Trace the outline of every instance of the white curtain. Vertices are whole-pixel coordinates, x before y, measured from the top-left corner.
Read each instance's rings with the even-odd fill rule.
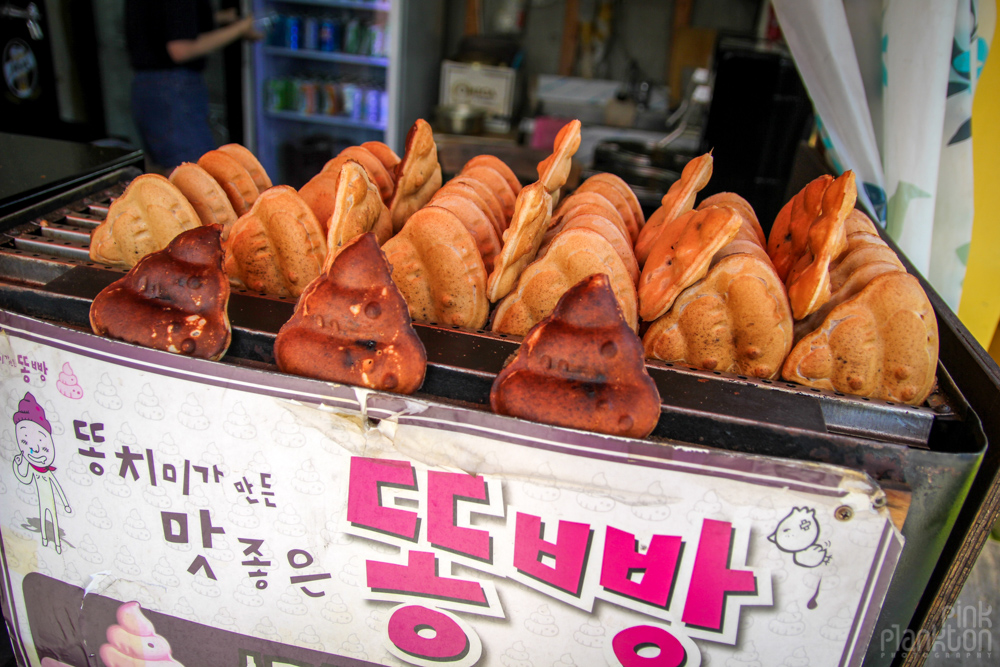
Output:
[[[909,259],[954,310],[958,309],[972,229],[973,209],[973,172],[971,146],[971,115],[973,92],[989,47],[979,33],[979,9],[995,14],[994,0],[886,0],[881,3],[881,62],[869,57],[860,62],[856,54],[870,51],[855,48],[847,12],[871,14],[871,3],[836,0],[773,0],[775,12],[813,102],[836,170],[853,169],[864,187],[859,189],[859,204],[881,221]],[[873,75],[872,67],[881,69],[881,94],[864,94],[863,74]],[[882,118],[878,142],[871,118]]]

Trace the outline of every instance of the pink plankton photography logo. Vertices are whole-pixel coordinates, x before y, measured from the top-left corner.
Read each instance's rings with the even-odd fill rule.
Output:
[[[929,640],[933,640],[928,657],[950,659],[966,659],[987,660],[993,657],[993,635],[992,606],[981,601],[976,605],[959,603],[947,610],[945,625],[934,638],[927,629],[916,632],[909,629],[903,630],[896,623],[881,632],[881,657],[894,656],[905,656],[911,651],[921,648]]]

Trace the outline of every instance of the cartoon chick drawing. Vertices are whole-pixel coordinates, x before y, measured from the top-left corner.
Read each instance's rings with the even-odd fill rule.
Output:
[[[46,530],[46,512],[53,526],[55,551],[61,554],[62,548],[58,519],[57,496],[65,514],[72,514],[72,509],[64,492],[54,474],[55,446],[51,435],[52,429],[43,409],[29,391],[19,403],[18,411],[13,417],[20,453],[13,458],[13,471],[21,484],[35,484],[39,505],[39,520],[43,547],[49,545]]]
[[[817,543],[819,538],[820,528],[816,518],[814,509],[806,507],[793,508],[789,514],[781,520],[775,530],[767,539],[776,545],[781,551],[793,554],[793,559],[796,564],[803,567],[812,568],[828,563],[831,559],[824,547]]]

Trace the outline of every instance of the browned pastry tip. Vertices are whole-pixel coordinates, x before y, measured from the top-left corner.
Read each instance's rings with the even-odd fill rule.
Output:
[[[411,215],[429,202],[442,183],[442,176],[431,126],[424,119],[417,119],[407,135],[403,158],[397,166],[394,174],[395,188],[389,207],[394,232],[398,233]]]
[[[552,154],[536,166],[540,181],[548,192],[556,199],[560,190],[567,182],[571,169],[573,156],[579,148],[581,141],[581,124],[579,120],[572,120],[559,130],[555,138]]]
[[[714,161],[711,152],[690,160],[685,166],[679,180],[672,184],[661,200],[661,207],[650,218],[640,232],[635,245],[636,256],[640,266],[644,266],[665,225],[687,212],[693,209],[697,194],[708,184],[712,174]]]
[[[660,398],[655,384],[645,369],[641,342],[624,320],[607,276],[596,274],[585,278],[566,292],[550,315],[534,326],[525,338],[514,359],[498,375],[491,389],[490,401],[493,412],[559,426],[641,439],[653,431],[660,415]]]
[[[207,171],[218,182],[225,192],[237,215],[241,216],[247,212],[256,200],[260,192],[251,175],[242,164],[226,152],[216,149],[206,153],[200,157],[197,164]]]
[[[378,390],[409,394],[420,388],[426,371],[426,350],[412,326],[406,303],[391,279],[390,268],[374,234],[366,233],[352,239],[343,246],[325,271],[308,286],[297,303],[293,316],[279,331],[274,347],[276,363],[283,372]]]
[[[225,192],[216,180],[202,168],[195,163],[185,162],[176,167],[170,174],[169,179],[191,203],[203,225],[218,224],[222,226],[222,241],[226,242],[230,230],[237,216]]]
[[[247,171],[250,175],[257,189],[261,192],[273,186],[273,184],[265,169],[253,153],[248,149],[242,145],[237,143],[231,143],[219,147],[219,150],[229,155],[238,161]]]
[[[225,354],[231,340],[231,330],[227,310],[230,291],[229,281],[222,268],[221,225],[197,227],[179,234],[164,249],[146,255],[123,277],[102,290],[93,301],[90,310],[91,327],[96,334],[151,348],[189,356],[218,360]]]
[[[510,226],[504,233],[502,249],[489,276],[487,296],[493,303],[505,296],[514,286],[524,268],[534,260],[540,247],[552,213],[552,198],[540,181],[523,188],[517,198]]]

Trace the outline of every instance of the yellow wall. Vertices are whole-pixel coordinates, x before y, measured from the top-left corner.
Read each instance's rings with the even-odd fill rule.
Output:
[[[967,269],[958,313],[961,320],[983,347],[989,349],[1000,320],[1000,186],[1000,79],[1000,52],[994,52],[1000,45],[995,38],[976,89],[973,105],[972,128],[974,175],[974,224]]]

